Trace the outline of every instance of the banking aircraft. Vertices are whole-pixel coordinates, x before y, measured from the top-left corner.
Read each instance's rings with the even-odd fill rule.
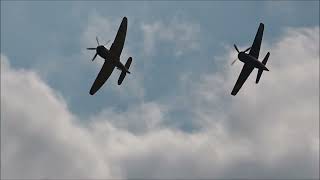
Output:
[[[231,95],[235,96],[238,92],[254,68],[258,68],[258,75],[257,73],[256,83],[258,83],[262,74],[263,71],[269,71],[267,67],[265,66],[267,62],[270,55],[269,51],[264,58],[261,63],[258,59],[263,35],[264,28],[264,24],[260,23],[259,27],[257,32],[253,43],[252,46],[243,51],[240,52],[235,44],[234,43],[234,48],[237,50],[238,54],[238,59],[244,63],[243,67],[236,83],[231,93]],[[232,63],[232,65],[236,62],[236,58]],[[250,50],[249,54],[245,53]]]
[[[125,65],[123,65],[120,61],[120,57],[124,44],[126,35],[127,27],[127,19],[128,18],[124,17],[121,23],[114,41],[111,46],[109,51],[104,45],[100,45],[99,42],[98,38],[96,36],[96,40],[98,45],[96,48],[86,48],[89,50],[96,50],[96,53],[93,58],[92,61],[99,55],[101,57],[105,60],[103,65],[101,69],[90,90],[90,94],[93,95],[99,90],[108,78],[109,78],[115,67],[118,67],[116,68],[122,71],[118,80],[118,85],[122,85],[121,84],[125,77],[128,72],[130,75],[129,68],[130,66],[132,61],[132,57],[129,57]]]

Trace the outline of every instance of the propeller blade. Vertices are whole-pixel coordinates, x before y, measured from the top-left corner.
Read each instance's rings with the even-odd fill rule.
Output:
[[[104,45],[104,46],[108,44],[110,41],[109,39]]]
[[[238,53],[240,52],[235,44],[234,43],[234,47]]]
[[[96,57],[97,55],[97,53],[96,53],[93,58],[92,60],[93,62]]]
[[[243,52],[246,52],[252,48],[250,47],[248,48]]]
[[[87,50],[96,50],[96,48],[87,48]]]
[[[96,39],[98,46],[99,44],[98,37],[96,35]]]
[[[236,59],[230,64],[232,65],[238,60]]]

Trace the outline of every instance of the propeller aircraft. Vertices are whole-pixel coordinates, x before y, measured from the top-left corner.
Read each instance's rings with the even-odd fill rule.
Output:
[[[264,25],[263,23],[260,23],[259,27],[257,32],[253,43],[252,46],[243,51],[239,51],[239,50],[235,44],[234,43],[234,47],[238,53],[238,59],[244,63],[243,67],[234,87],[231,93],[231,95],[235,96],[238,92],[254,68],[257,68],[258,70],[256,81],[256,85],[259,81],[263,71],[269,71],[267,67],[265,66],[267,62],[270,55],[269,51],[264,58],[261,63],[258,59],[261,45],[262,37],[263,37]],[[236,59],[232,62],[231,66],[235,63],[237,59]],[[249,54],[245,53],[250,50]]]
[[[121,72],[120,76],[118,80],[118,85],[122,85],[121,84],[125,77],[128,72],[130,75],[129,68],[130,66],[132,61],[132,57],[129,57],[125,65],[122,64],[120,60],[120,56],[124,45],[126,35],[127,27],[127,19],[125,16],[122,20],[114,41],[111,46],[109,50],[103,45],[99,45],[99,41],[97,36],[96,39],[98,46],[95,48],[87,48],[87,50],[95,50],[96,52],[92,60],[93,62],[97,56],[98,55],[102,58],[104,59],[104,63],[101,69],[90,90],[90,95],[94,95],[102,86],[110,76],[116,66]],[[109,41],[105,44],[106,45]]]

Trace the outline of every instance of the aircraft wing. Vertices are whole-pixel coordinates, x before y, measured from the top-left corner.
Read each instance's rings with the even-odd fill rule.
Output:
[[[99,73],[92,86],[90,90],[90,94],[92,95],[96,93],[105,82],[110,76],[113,71],[115,67],[115,66],[110,63],[111,62],[105,61]]]
[[[253,71],[254,67],[247,64],[245,64],[242,69],[237,81],[231,93],[231,94],[235,96],[238,92],[248,77],[252,71]]]
[[[250,55],[256,58],[257,60],[259,56],[259,53],[261,45],[262,37],[263,37],[264,25],[263,23],[260,23],[258,30],[255,37],[254,41],[250,50],[249,55]]]
[[[120,57],[124,44],[126,35],[127,27],[127,19],[128,18],[124,17],[121,23],[116,36],[114,41],[112,45],[111,44],[110,52],[113,56],[118,57]]]

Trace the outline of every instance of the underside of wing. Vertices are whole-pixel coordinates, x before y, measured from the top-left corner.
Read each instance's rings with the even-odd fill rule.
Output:
[[[128,18],[124,17],[118,30],[117,34],[113,43],[111,46],[110,51],[111,54],[113,54],[113,56],[120,57],[124,44],[127,30],[127,19]]]
[[[99,90],[108,78],[109,78],[115,67],[115,66],[110,63],[111,62],[105,61],[99,73],[92,86],[90,90],[90,94],[93,95]]]
[[[250,55],[256,58],[257,59],[258,59],[261,45],[263,34],[264,28],[264,24],[262,23],[260,23],[258,30],[255,37],[254,41],[250,50],[249,55]]]
[[[238,92],[248,77],[253,70],[254,68],[255,67],[245,64],[242,69],[237,81],[231,93],[231,95],[234,95],[235,96]]]

